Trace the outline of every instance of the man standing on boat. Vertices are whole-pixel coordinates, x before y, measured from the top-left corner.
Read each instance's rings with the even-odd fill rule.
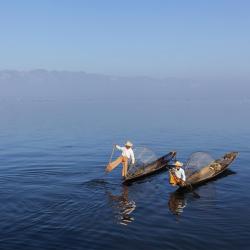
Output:
[[[128,169],[128,164],[135,164],[135,158],[134,154],[133,149],[132,150],[133,144],[129,141],[127,141],[124,147],[118,146],[120,145],[115,145],[115,148],[122,152],[121,156],[119,157],[114,161],[108,164],[107,168],[106,166],[106,171],[109,172],[111,171],[120,164],[122,163],[123,167],[122,172],[122,176],[125,177],[126,177]]]
[[[176,161],[175,163],[175,167],[170,170],[170,184],[175,185],[185,186],[186,185],[185,180],[186,182],[186,177],[185,172],[183,168],[181,168],[183,165],[184,164],[179,161]]]

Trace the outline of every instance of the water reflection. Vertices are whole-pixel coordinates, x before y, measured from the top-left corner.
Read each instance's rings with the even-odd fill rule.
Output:
[[[178,216],[182,214],[185,207],[186,207],[187,203],[184,193],[174,192],[172,193],[171,193],[169,198],[168,205],[170,212],[175,215]]]
[[[132,212],[134,211],[136,207],[136,203],[132,200],[129,200],[129,187],[125,185],[122,188],[122,193],[119,195],[115,195],[110,192],[111,191],[106,191],[107,194],[112,207],[114,210],[116,216],[114,217],[117,219],[118,223],[123,225],[127,225],[133,221],[134,221],[134,217],[132,216]]]
[[[216,193],[216,187],[217,186],[213,185],[216,180],[224,178],[230,175],[236,174],[237,173],[233,171],[228,169],[220,175],[215,178],[206,185],[206,184],[201,188],[198,187],[192,190],[187,190],[183,191],[181,190],[177,190],[174,192],[170,193],[168,204],[169,211],[174,215],[178,217],[182,214],[189,204],[198,199],[202,198],[199,204],[200,208],[202,205],[202,203],[206,203],[208,206],[208,202],[212,203],[215,199]]]

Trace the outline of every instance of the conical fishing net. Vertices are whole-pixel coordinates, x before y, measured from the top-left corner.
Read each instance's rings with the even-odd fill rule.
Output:
[[[157,158],[156,154],[151,150],[145,147],[136,147],[138,148],[134,148],[134,151],[136,163],[134,165],[130,165],[128,171],[128,175],[133,176],[135,173],[142,172],[145,170],[145,166],[151,163],[158,159]]]
[[[151,150],[145,147],[138,147],[134,149],[135,159],[136,157],[136,163],[140,165],[144,164],[148,164],[156,160],[157,158],[156,154]]]
[[[206,166],[213,162],[214,160],[208,153],[202,152],[194,152],[189,158],[184,168],[185,168],[186,175],[189,176],[195,172],[199,171],[202,167]]]

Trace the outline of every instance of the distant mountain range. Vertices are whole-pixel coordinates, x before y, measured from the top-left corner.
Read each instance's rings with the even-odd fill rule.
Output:
[[[174,100],[226,100],[230,99],[246,101],[250,100],[250,82],[245,80],[197,80],[170,78],[160,79],[146,77],[121,77],[97,74],[90,74],[83,72],[57,71],[40,70],[24,71],[4,70],[0,71],[0,98],[39,99],[90,99],[88,100],[104,99],[115,100],[120,99],[124,101],[140,99],[151,100],[165,99]]]

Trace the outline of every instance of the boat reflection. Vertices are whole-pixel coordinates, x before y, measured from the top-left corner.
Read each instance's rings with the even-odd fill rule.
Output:
[[[114,210],[115,214],[115,217],[119,224],[126,225],[134,221],[134,217],[132,216],[132,212],[135,210],[136,206],[135,202],[133,200],[129,200],[129,187],[125,185],[122,187],[122,191],[121,195],[113,195],[110,191],[106,191],[110,202],[111,202],[111,206]]]
[[[175,192],[171,193],[170,194],[168,202],[168,207],[170,212],[174,215],[178,217],[184,212],[184,209],[186,209],[187,205],[201,198],[203,198],[199,203],[200,206],[203,202],[213,202],[216,195],[216,188],[213,184],[216,180],[224,178],[230,175],[236,174],[237,173],[231,170],[227,170],[221,174],[211,181],[203,186],[202,188],[196,187],[195,189],[182,191],[184,190],[176,190]]]

